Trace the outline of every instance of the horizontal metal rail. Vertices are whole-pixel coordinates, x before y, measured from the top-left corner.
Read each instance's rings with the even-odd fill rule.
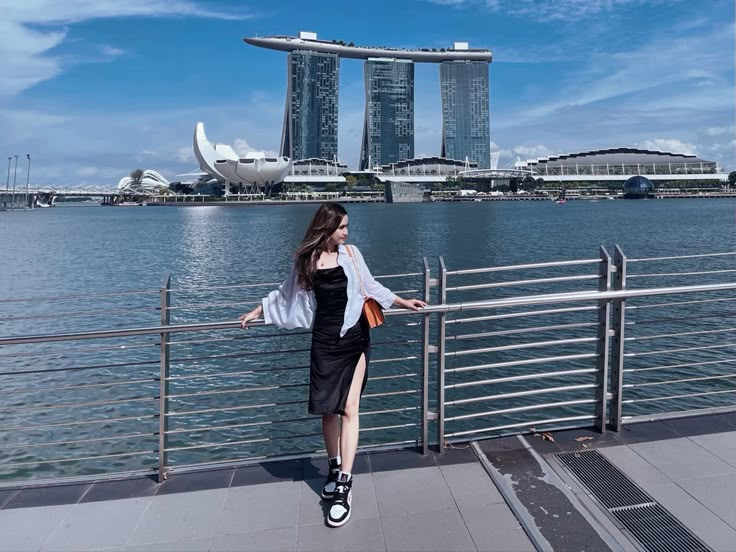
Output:
[[[720,270],[703,271],[685,272],[659,273],[627,274],[627,279],[633,279],[659,277],[687,276],[704,275],[717,274],[732,273],[736,272],[736,269],[724,269]]]
[[[515,382],[520,381],[527,381],[541,379],[561,377],[573,375],[589,374],[598,372],[594,367],[589,369],[566,370],[536,374],[529,374],[496,378],[449,384],[445,385],[445,390],[458,389],[486,385]]]
[[[574,266],[598,264],[602,261],[599,259],[583,259],[577,260],[562,261],[539,263],[512,265],[497,267],[493,267],[473,269],[469,269],[450,271],[446,271],[446,276],[457,275],[482,274],[487,273],[503,271],[520,270],[546,268],[554,268],[568,266]]]
[[[446,337],[447,341],[472,339],[514,335],[521,335],[529,333],[536,333],[548,331],[556,331],[566,329],[592,327],[599,326],[595,321],[588,323],[574,323],[533,327],[508,330],[503,330],[488,332],[484,332],[472,334],[464,334]]]
[[[593,389],[597,386],[594,384],[581,384],[579,385],[572,385],[531,390],[514,392],[462,399],[458,399],[451,401],[446,401],[445,406],[453,406],[487,401],[530,396],[542,394],[572,391],[578,391],[588,389]]]
[[[727,333],[731,333],[736,332],[736,328],[727,328],[729,329],[709,330],[696,331],[688,332],[684,332],[665,334],[649,335],[626,337],[625,341],[631,342],[636,341],[644,341],[658,339],[677,337],[683,337],[699,335],[707,335]]]
[[[531,365],[536,364],[546,364],[554,362],[564,362],[576,360],[592,359],[598,357],[597,353],[582,353],[584,354],[567,355],[551,357],[542,357],[536,358],[502,362],[482,364],[470,366],[451,368],[446,369],[445,372],[448,374],[456,372],[465,372],[489,369],[502,368]]]
[[[468,414],[446,417],[445,420],[447,422],[498,415],[512,414],[537,410],[542,410],[550,408],[555,408],[595,403],[595,399],[580,399],[576,400],[572,400],[541,404],[542,405],[531,405],[480,412]]]
[[[651,402],[688,398],[736,393],[736,389],[730,389],[732,390],[727,390],[704,392],[699,393],[681,394],[669,396],[637,399],[625,399],[622,403],[629,404]]]
[[[527,428],[528,433],[534,431],[537,426],[545,426],[551,424],[569,422],[592,421],[597,418],[593,415],[582,415],[578,416],[561,417],[523,422],[470,430],[452,432],[446,433],[446,437],[451,438],[472,435],[476,435],[482,433],[496,432],[510,429]]]
[[[575,307],[518,312],[504,314],[474,317],[447,319],[446,324],[449,325],[453,324],[472,323],[484,321],[509,319],[548,315],[590,311],[598,311],[600,307],[596,305],[592,306]]]
[[[713,257],[728,256],[732,256],[736,255],[736,252],[725,252],[721,253],[716,253],[700,254],[680,256],[651,257],[647,258],[631,259],[627,259],[627,263],[644,262],[659,261],[676,260],[691,259]]]
[[[704,381],[718,380],[723,379],[731,379],[736,378],[736,374],[729,374],[725,375],[696,377],[692,378],[686,378],[653,382],[649,382],[630,384],[624,384],[624,387],[633,389],[640,388],[657,386]]]
[[[729,298],[709,299],[699,300],[695,300],[676,302],[670,302],[653,304],[637,305],[627,305],[625,310],[643,310],[653,308],[658,308],[689,305],[708,303],[714,303],[736,301],[736,297]]]
[[[455,291],[454,292],[485,289],[514,287],[516,286],[563,282],[597,280],[601,277],[597,275],[579,275],[577,276],[570,276],[543,278],[511,281],[498,282],[487,284],[478,284],[448,287],[447,292]]]
[[[676,368],[682,368],[702,366],[722,364],[736,362],[736,357],[713,361],[697,362],[674,364],[658,366],[638,368],[625,368],[623,372],[627,373],[644,372],[650,371],[665,370]]]
[[[628,289],[620,291],[588,291],[537,295],[481,301],[464,302],[441,305],[430,305],[417,311],[401,309],[392,309],[384,311],[387,316],[404,315],[415,315],[458,312],[519,306],[576,302],[602,301],[652,296],[736,290],[736,283],[681,286],[645,289]],[[213,322],[209,323],[187,324],[112,330],[97,332],[86,332],[29,336],[6,337],[0,338],[0,346],[35,343],[123,337],[139,335],[163,334],[231,329],[240,329],[240,322]],[[266,325],[261,321],[252,321],[251,326]]]

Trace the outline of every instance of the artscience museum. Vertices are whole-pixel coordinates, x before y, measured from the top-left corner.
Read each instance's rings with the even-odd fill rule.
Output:
[[[201,170],[215,180],[224,183],[226,196],[233,193],[264,193],[268,195],[275,184],[281,183],[291,167],[291,160],[287,157],[271,157],[262,152],[249,152],[242,158],[228,145],[211,143],[206,136],[203,122],[198,122],[195,128],[193,139],[193,146],[194,154]]]

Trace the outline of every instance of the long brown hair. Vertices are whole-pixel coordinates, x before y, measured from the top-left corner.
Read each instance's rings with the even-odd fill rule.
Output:
[[[322,251],[326,249],[329,238],[338,228],[347,212],[342,205],[332,202],[326,202],[321,205],[313,217],[306,232],[303,240],[295,254],[295,262],[299,285],[304,289],[311,290],[316,269],[316,264]]]

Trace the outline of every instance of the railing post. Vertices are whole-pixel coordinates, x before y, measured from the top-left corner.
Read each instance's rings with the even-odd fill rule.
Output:
[[[169,370],[169,337],[167,332],[161,332],[160,337],[160,383],[159,406],[159,451],[158,474],[158,483],[163,482],[167,477],[167,443],[168,424]],[[165,277],[160,293],[161,321],[161,326],[168,326],[170,322],[170,272]]]
[[[445,444],[444,427],[445,409],[445,368],[446,338],[445,333],[446,313],[440,313],[438,321],[437,374],[437,446],[440,453],[444,452]],[[439,260],[440,269],[438,281],[439,288],[438,295],[438,303],[442,305],[446,303],[447,272],[443,256]]]
[[[596,418],[596,429],[601,433],[605,433],[608,419],[607,414],[609,369],[610,300],[599,300],[598,305],[597,368],[596,372],[597,376]],[[611,258],[606,249],[600,246],[599,284],[598,290],[604,292],[611,290],[611,275],[612,269]]]
[[[611,381],[612,395],[610,417],[610,427],[616,431],[621,431],[623,381],[624,371],[625,313],[625,299],[619,299],[612,302],[612,327],[611,362]],[[626,269],[627,259],[620,247],[616,245],[613,258],[615,270],[613,281],[613,291],[621,291],[626,289]]]
[[[422,454],[426,455],[428,452],[428,433],[429,411],[429,364],[430,342],[430,315],[425,313],[422,317],[422,401],[421,409],[422,413],[422,432],[421,436],[422,448]],[[431,281],[429,264],[427,258],[423,257],[424,272],[423,289],[423,301],[428,304],[430,303],[432,281]]]

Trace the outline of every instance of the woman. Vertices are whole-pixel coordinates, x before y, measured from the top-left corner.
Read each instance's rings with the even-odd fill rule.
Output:
[[[328,526],[337,527],[345,524],[350,517],[352,494],[352,469],[359,436],[359,401],[367,380],[367,367],[370,356],[370,342],[369,327],[362,313],[364,298],[362,291],[379,302],[384,309],[394,305],[416,311],[427,304],[417,299],[402,299],[374,280],[358,248],[344,245],[348,235],[348,216],[344,208],[336,203],[324,203],[317,210],[295,255],[295,261],[288,278],[277,290],[271,292],[258,307],[240,317],[242,327],[246,328],[249,322],[263,315],[266,322],[285,328],[313,328],[310,361],[309,413],[322,416],[322,430],[329,461],[329,474],[321,492],[323,498],[333,500],[327,517]]]

